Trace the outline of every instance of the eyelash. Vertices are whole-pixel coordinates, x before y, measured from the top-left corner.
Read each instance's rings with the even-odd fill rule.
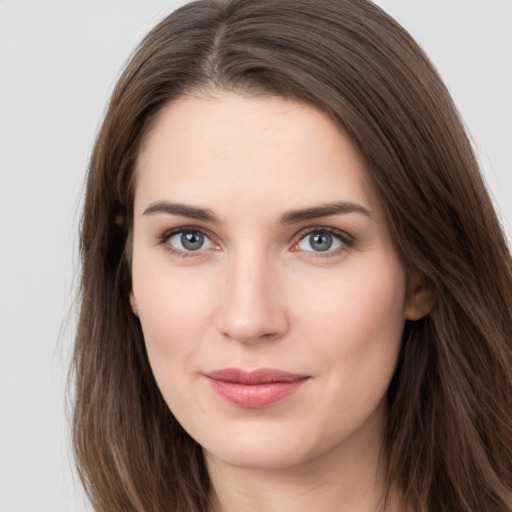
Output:
[[[319,251],[302,251],[308,253],[312,257],[329,257],[336,256],[354,246],[356,242],[353,237],[342,231],[330,227],[320,226],[305,229],[296,235],[291,250],[294,252],[300,252],[300,249],[295,249],[301,241],[312,234],[327,234],[332,236],[341,242],[341,246],[333,250]],[[210,240],[215,244],[213,236],[206,229],[193,226],[184,226],[165,231],[157,240],[157,245],[164,245],[165,250],[180,258],[198,257],[204,251],[200,249],[196,251],[183,251],[175,248],[167,242],[175,235],[188,232],[201,234]]]
[[[296,242],[294,242],[292,250],[299,253],[300,249],[293,250],[293,248],[297,247],[299,243],[307,237],[313,234],[328,234],[339,240],[341,243],[340,247],[330,250],[326,250],[325,252],[319,251],[306,251],[310,257],[322,257],[324,258],[336,256],[355,246],[355,239],[346,233],[342,231],[330,227],[320,226],[315,226],[302,231],[295,237]]]
[[[166,231],[160,236],[159,236],[157,241],[158,245],[163,245],[165,250],[171,253],[171,254],[180,258],[187,258],[200,256],[202,252],[201,250],[195,251],[183,251],[175,248],[167,242],[174,236],[181,233],[198,233],[203,235],[214,243],[212,235],[207,231],[205,229],[193,226],[182,226],[184,227],[175,228]]]

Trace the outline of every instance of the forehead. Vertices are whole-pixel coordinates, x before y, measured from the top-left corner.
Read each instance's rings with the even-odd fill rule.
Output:
[[[311,106],[280,97],[264,97],[250,98],[231,93],[219,93],[213,96],[188,96],[181,98],[165,107],[144,141],[137,163],[136,210],[149,202],[162,199],[180,200],[198,204],[210,201],[224,205],[229,202],[262,207],[287,209],[310,203],[346,200],[357,201],[367,207],[375,207],[376,195],[367,175],[362,159],[351,142],[325,113]]]

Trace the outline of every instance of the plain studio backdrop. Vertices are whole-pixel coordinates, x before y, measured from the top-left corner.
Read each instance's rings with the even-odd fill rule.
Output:
[[[0,0],[0,512],[77,512],[89,510],[73,470],[65,407],[65,384],[74,324],[74,315],[69,315],[78,269],[78,219],[88,158],[110,93],[121,68],[138,41],[157,22],[184,1],[73,0]],[[470,132],[488,182],[508,233],[512,224],[512,0],[382,0],[378,3],[398,20],[415,36],[434,62],[451,91]]]

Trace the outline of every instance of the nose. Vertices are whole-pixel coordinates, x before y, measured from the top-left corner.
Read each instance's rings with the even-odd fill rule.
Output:
[[[245,258],[241,257],[234,261],[227,268],[224,282],[225,286],[221,293],[221,300],[218,319],[218,328],[222,335],[239,342],[248,343],[266,340],[274,340],[283,336],[288,331],[288,319],[283,302],[283,292],[277,269],[273,268],[263,257],[258,262],[253,255]]]

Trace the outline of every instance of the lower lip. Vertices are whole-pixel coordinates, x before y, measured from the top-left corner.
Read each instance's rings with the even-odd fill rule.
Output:
[[[293,394],[306,382],[307,378],[286,382],[276,382],[257,384],[246,384],[235,382],[230,382],[209,378],[207,379],[215,392],[228,401],[240,407],[257,409],[267,407],[276,403]]]

